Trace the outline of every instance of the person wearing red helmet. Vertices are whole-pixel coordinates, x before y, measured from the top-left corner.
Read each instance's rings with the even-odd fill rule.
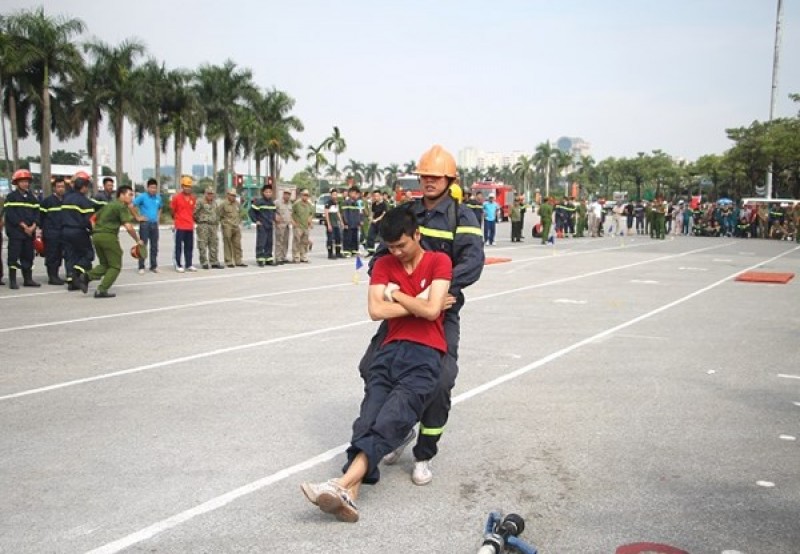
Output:
[[[62,206],[62,236],[65,247],[66,269],[66,279],[69,291],[75,291],[80,289],[80,282],[78,277],[91,269],[94,253],[91,238],[92,225],[91,218],[95,212],[94,206],[87,196],[92,184],[89,175],[84,172],[77,172],[72,179],[72,188],[65,196]]]
[[[48,285],[64,285],[65,283],[59,276],[59,269],[64,259],[63,252],[62,229],[63,222],[62,213],[63,202],[66,188],[65,178],[61,177],[55,177],[53,183],[53,194],[43,200],[40,205],[42,237],[44,244],[44,252],[39,254],[44,256],[48,275]]]
[[[17,276],[17,271],[21,270],[23,277],[23,286],[36,287],[41,285],[32,279],[32,271],[34,256],[33,241],[40,222],[39,202],[29,189],[32,179],[30,171],[23,169],[16,171],[12,177],[12,182],[16,189],[7,196],[4,207],[5,213],[5,225],[6,233],[9,239],[8,251],[9,285],[10,289],[18,289]]]

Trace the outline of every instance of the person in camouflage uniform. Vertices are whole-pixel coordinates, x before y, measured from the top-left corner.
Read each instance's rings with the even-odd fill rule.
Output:
[[[220,223],[222,228],[224,251],[225,265],[230,268],[235,267],[247,267],[242,258],[243,255],[241,243],[241,226],[242,220],[241,207],[238,201],[238,196],[235,189],[230,189],[226,191],[226,201],[222,202],[218,209]]]
[[[215,193],[213,187],[206,187],[203,198],[196,203],[193,216],[196,224],[196,230],[200,262],[203,269],[222,269],[225,267],[219,263],[218,256],[218,237],[219,217],[215,200]]]

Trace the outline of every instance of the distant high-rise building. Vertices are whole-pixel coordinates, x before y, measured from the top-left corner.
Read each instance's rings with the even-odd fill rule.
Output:
[[[213,166],[206,164],[192,164],[192,176],[196,178],[213,177]]]
[[[160,169],[160,173],[162,177],[169,177],[174,180],[175,172],[175,166],[162,166]],[[151,167],[147,167],[142,169],[142,180],[146,181],[151,178],[155,178],[155,169]]]
[[[473,147],[466,147],[458,152],[458,167],[468,169],[476,168],[478,164],[478,158],[480,154],[480,151]]]
[[[578,162],[582,156],[588,156],[591,147],[590,143],[579,137],[560,137],[555,144],[558,149],[565,153],[569,154],[572,158],[574,162]]]
[[[509,167],[513,167],[522,155],[532,155],[532,153],[517,150],[509,152],[484,152],[473,147],[469,147],[459,151],[458,156],[458,165],[463,168],[484,170],[495,165],[498,168]]]

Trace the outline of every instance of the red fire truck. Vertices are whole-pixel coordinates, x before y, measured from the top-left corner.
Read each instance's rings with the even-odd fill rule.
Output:
[[[418,198],[422,197],[422,193],[420,181],[418,175],[409,174],[407,175],[398,175],[394,184],[394,194],[395,200],[399,202],[404,198],[406,191],[410,191],[413,198]]]
[[[505,184],[502,182],[491,180],[477,181],[471,185],[470,192],[474,195],[480,192],[483,194],[484,200],[488,200],[489,194],[494,194],[495,200],[500,206],[501,221],[507,221],[510,216],[510,211],[514,201],[514,188],[510,185]]]

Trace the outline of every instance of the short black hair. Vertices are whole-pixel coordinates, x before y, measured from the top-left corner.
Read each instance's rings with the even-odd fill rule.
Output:
[[[114,179],[110,177],[106,177],[102,179],[102,184],[104,184],[107,182],[112,182],[112,184],[114,183]]]
[[[57,175],[53,177],[53,184],[61,182],[66,182],[65,177],[61,175]]]
[[[266,184],[262,186],[261,191],[262,195],[266,190],[272,190],[272,186],[268,184]]]
[[[348,192],[360,192],[360,190],[358,186],[357,185],[353,185],[349,187]]]
[[[149,178],[146,184],[147,186],[154,185],[158,186],[158,183],[156,179],[154,178]]]
[[[418,229],[418,223],[412,209],[413,204],[406,204],[391,209],[386,214],[380,223],[380,235],[385,242],[397,242],[404,234],[412,238]]]
[[[132,187],[129,185],[122,185],[117,189],[116,193],[116,197],[120,199],[121,195],[127,192],[132,190]]]

